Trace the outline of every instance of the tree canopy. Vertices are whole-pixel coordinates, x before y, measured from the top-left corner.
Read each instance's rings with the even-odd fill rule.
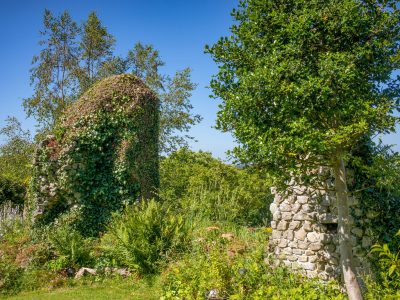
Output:
[[[241,1],[240,8],[232,13],[236,23],[231,29],[232,35],[224,38],[207,50],[219,65],[219,72],[210,83],[215,96],[223,99],[217,125],[221,130],[231,130],[241,146],[234,151],[243,161],[259,162],[280,173],[281,166],[290,167],[292,172],[298,170],[298,161],[315,160],[315,165],[326,164],[325,159],[331,160],[331,154],[336,151],[348,152],[366,135],[370,136],[375,133],[393,131],[397,118],[393,114],[399,103],[398,77],[391,74],[399,67],[398,52],[399,25],[396,1]]]
[[[24,99],[24,107],[27,115],[35,118],[43,131],[50,131],[59,120],[66,108],[75,101],[96,82],[109,76],[127,73],[132,73],[141,79],[155,92],[161,101],[160,132],[160,152],[169,152],[186,145],[188,140],[194,138],[187,134],[191,127],[201,121],[201,117],[192,112],[193,107],[190,102],[191,93],[196,88],[196,84],[192,82],[190,68],[176,71],[173,75],[161,73],[160,68],[165,65],[158,51],[151,45],[144,45],[137,41],[124,57],[114,55],[113,50],[116,40],[102,23],[95,12],[91,12],[86,20],[79,26],[67,11],[58,16],[46,9],[43,21],[44,29],[40,32],[42,39],[39,43],[42,47],[39,55],[35,55],[32,60],[31,81],[34,91],[32,96]]]
[[[219,71],[211,82],[213,95],[223,100],[218,116],[217,124],[220,129],[231,131],[240,144],[233,153],[244,162],[266,166],[276,179],[275,184],[287,182],[290,177],[296,176],[301,177],[302,182],[322,184],[316,171],[321,167],[329,168],[334,178],[334,188],[338,201],[338,226],[342,269],[348,293],[350,299],[362,299],[352,261],[351,247],[348,240],[350,231],[346,163],[353,152],[365,138],[375,134],[394,131],[399,118],[394,114],[399,108],[399,79],[393,72],[399,69],[400,11],[397,7],[397,1],[359,0],[329,1],[311,0],[283,0],[277,1],[245,0],[240,2],[239,8],[232,13],[235,23],[231,28],[231,35],[220,39],[215,45],[206,48],[219,66]]]

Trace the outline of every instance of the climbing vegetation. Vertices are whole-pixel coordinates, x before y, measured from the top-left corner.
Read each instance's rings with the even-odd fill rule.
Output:
[[[55,135],[47,137],[36,154],[31,191],[33,201],[31,210],[42,224],[52,222],[56,217],[74,207],[74,216],[70,218],[72,226],[85,235],[95,235],[104,229],[113,212],[121,209],[124,204],[132,203],[141,197],[148,198],[155,196],[158,185],[158,101],[154,94],[134,75],[120,75],[108,78],[96,84],[65,112],[61,123],[54,129]]]

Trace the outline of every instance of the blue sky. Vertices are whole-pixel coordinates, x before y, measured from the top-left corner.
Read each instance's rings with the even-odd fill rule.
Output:
[[[123,55],[138,41],[153,44],[159,51],[166,64],[161,71],[171,74],[188,66],[193,70],[192,79],[199,85],[191,99],[195,113],[202,115],[204,120],[191,131],[191,135],[195,136],[198,142],[191,145],[193,149],[211,151],[216,157],[225,158],[225,151],[234,147],[234,141],[229,134],[220,132],[212,128],[215,124],[218,101],[209,98],[210,91],[207,87],[212,75],[216,73],[217,69],[210,56],[203,53],[204,45],[214,43],[220,37],[228,34],[232,20],[229,13],[237,4],[237,0],[203,0],[199,1],[177,0],[168,0],[95,1],[60,0],[39,1],[18,1],[0,1],[0,35],[3,41],[0,50],[0,126],[4,125],[4,121],[8,115],[15,116],[22,121],[24,128],[34,130],[34,120],[25,118],[25,114],[22,108],[22,99],[31,95],[32,90],[29,84],[29,72],[32,56],[39,53],[39,32],[42,28],[42,18],[45,7],[57,15],[66,9],[79,24],[86,19],[90,11],[96,11],[103,23],[117,40],[115,53]],[[386,143],[399,144],[400,134],[383,137]],[[400,150],[398,145],[395,150]]]

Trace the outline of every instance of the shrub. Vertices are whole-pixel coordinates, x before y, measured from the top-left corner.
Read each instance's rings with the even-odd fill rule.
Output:
[[[306,279],[294,274],[283,268],[271,268],[264,260],[264,256],[267,235],[265,230],[261,228],[254,230],[244,228],[233,233],[223,235],[220,227],[209,227],[210,232],[205,231],[202,237],[197,240],[198,246],[193,252],[189,254],[182,260],[174,264],[165,275],[163,300],[176,299],[211,299],[211,295],[219,299],[345,299],[336,286],[330,284],[325,285],[313,280]]]
[[[163,200],[168,202],[190,218],[202,218],[217,221],[233,221],[239,224],[253,226],[267,223],[270,217],[269,206],[272,200],[268,181],[258,173],[248,169],[244,170],[224,163],[212,157],[210,153],[200,152],[196,153],[184,148],[161,160],[160,170],[161,186],[160,196]]]
[[[9,179],[0,175],[0,205],[4,204],[2,203],[10,202],[15,205],[23,205],[24,203],[25,196],[26,192],[26,186],[21,183],[20,182]]]
[[[50,258],[50,254],[48,250],[47,244],[37,241],[33,241],[28,223],[17,212],[12,218],[8,218],[7,222],[0,222],[0,228],[1,232],[0,237],[0,294],[6,294],[15,293],[23,289],[31,289],[35,287],[40,287],[45,282],[40,282],[39,278],[44,274],[48,272],[42,268],[45,262]],[[3,212],[5,211],[3,206]]]
[[[388,289],[397,290],[400,288],[400,247],[397,247],[398,249],[391,251],[391,245],[387,244],[379,245],[381,244],[376,244],[372,246],[371,253],[375,253],[378,254],[377,261],[378,259],[379,272],[379,276],[384,288]],[[400,237],[400,230],[396,233],[396,237]]]
[[[94,261],[93,257],[91,254],[93,247],[94,239],[85,238],[76,230],[67,224],[57,224],[49,227],[48,240],[50,245],[56,257],[56,258],[48,262],[47,265],[54,270],[60,270],[69,267],[77,268],[85,266],[86,267],[93,265]]]
[[[177,253],[184,251],[189,244],[191,228],[181,215],[174,214],[169,207],[153,200],[148,201],[142,201],[126,207],[123,213],[115,215],[108,228],[108,232],[102,238],[102,245],[105,255],[113,259],[115,264],[145,273],[153,273],[157,271],[161,263]]]
[[[15,206],[10,202],[6,202],[1,204],[0,205],[0,241],[1,243],[1,239],[5,234],[9,233],[13,233],[13,232],[24,228],[24,221],[22,212],[19,206]]]

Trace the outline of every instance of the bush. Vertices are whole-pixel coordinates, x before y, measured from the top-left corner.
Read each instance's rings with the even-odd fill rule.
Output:
[[[61,270],[70,267],[75,268],[92,266],[94,262],[93,256],[91,254],[93,247],[94,240],[89,238],[85,238],[76,230],[69,225],[63,224],[53,225],[50,229],[48,235],[48,241],[56,257],[56,258],[48,262],[47,265],[54,270]]]
[[[2,238],[2,237],[8,233],[13,233],[13,232],[24,228],[24,221],[22,212],[20,208],[20,207],[14,205],[10,202],[6,202],[2,204],[0,204],[0,243]]]
[[[5,177],[1,176],[0,177],[0,205],[1,205],[7,202],[10,202],[15,205],[23,205],[26,193],[26,186],[17,181],[14,181]]]
[[[189,244],[191,228],[186,220],[180,215],[174,214],[169,207],[153,200],[148,201],[142,201],[130,206],[126,207],[123,213],[115,215],[108,228],[108,232],[102,237],[102,248],[105,252],[105,256],[112,259],[111,263],[121,266],[125,266],[143,273],[152,273],[157,272],[161,263],[177,253],[184,251]]]
[[[48,250],[47,244],[40,242],[36,242],[32,240],[30,228],[21,216],[17,214],[17,217],[9,218],[7,222],[0,222],[0,227],[1,231],[0,238],[0,294],[9,294],[18,292],[24,289],[31,289],[40,287],[46,282],[39,279],[44,274],[49,273],[42,268],[45,262],[50,258],[50,254]]]
[[[376,244],[372,246],[371,253],[377,253],[378,255],[377,259],[379,268],[379,276],[382,284],[384,288],[391,290],[396,290],[400,289],[400,247],[395,248],[388,244],[379,245],[381,244]],[[399,230],[395,237],[400,237],[400,230]],[[390,249],[392,247],[393,251]]]
[[[270,216],[269,206],[272,201],[269,182],[257,172],[248,169],[244,170],[224,163],[212,157],[210,153],[200,152],[196,153],[184,148],[161,160],[160,170],[161,186],[160,196],[163,200],[168,202],[190,218],[202,218],[215,221],[231,221],[239,224],[255,226],[268,223]]]
[[[208,228],[198,240],[196,250],[188,255],[182,260],[174,264],[165,276],[163,300],[176,299],[211,299],[211,295],[219,299],[346,299],[334,285],[325,285],[312,280],[305,279],[282,268],[273,268],[264,261],[264,255],[267,237],[266,231],[262,228],[251,230],[244,228],[232,232],[232,228],[225,228],[231,233],[214,226]]]

